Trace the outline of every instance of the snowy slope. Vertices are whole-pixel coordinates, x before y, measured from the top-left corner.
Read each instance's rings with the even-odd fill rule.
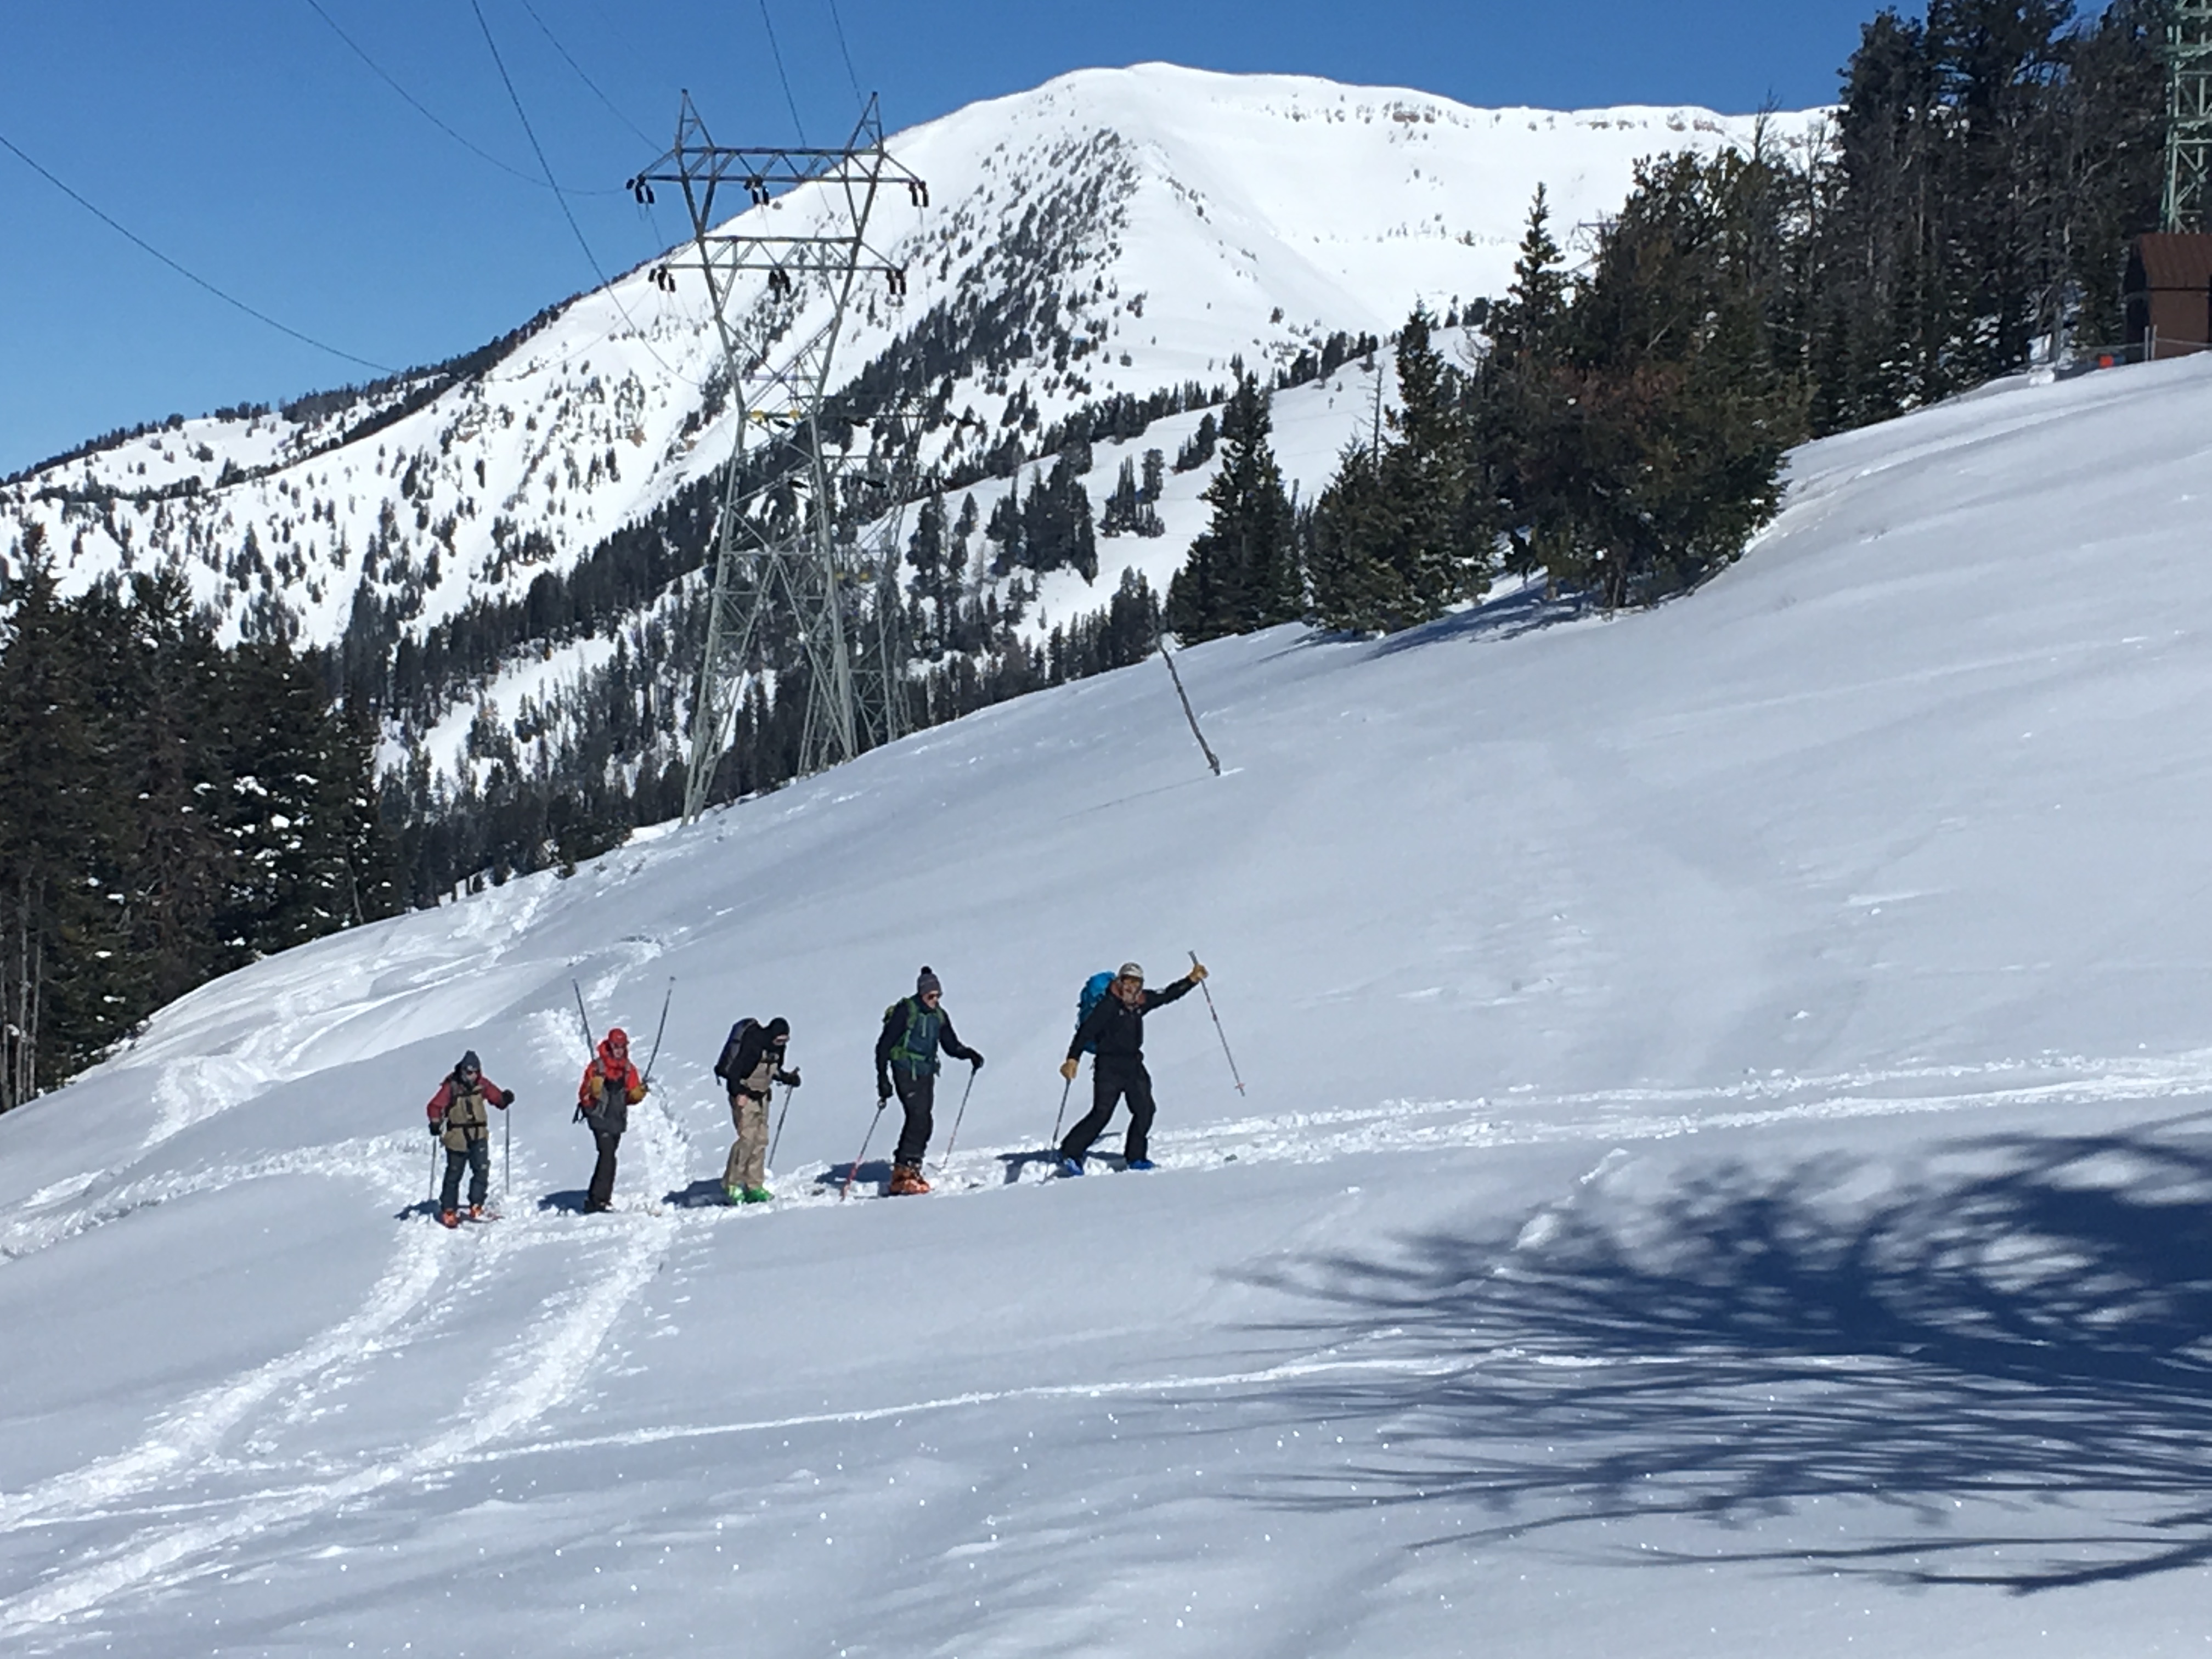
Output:
[[[1756,123],[1694,109],[1476,110],[1422,94],[1282,76],[1229,76],[1154,64],[1078,73],[897,135],[891,153],[931,184],[933,207],[884,206],[872,240],[911,271],[904,301],[870,289],[838,356],[847,379],[938,319],[959,356],[952,372],[905,391],[952,395],[924,459],[954,467],[1000,441],[1017,398],[1037,412],[1034,437],[1072,410],[1114,395],[1229,382],[1232,358],[1267,372],[1337,332],[1388,334],[1413,304],[1503,292],[1531,193],[1545,183],[1564,228],[1616,209],[1639,155],[1749,141]],[[477,600],[520,600],[542,573],[561,573],[728,457],[731,414],[707,394],[720,355],[696,276],[664,294],[647,260],[604,289],[558,307],[410,413],[407,386],[356,404],[185,421],[0,486],[0,555],[43,525],[68,588],[175,557],[232,629],[292,628],[303,642],[335,642],[367,600],[394,606],[404,631],[416,635]],[[805,191],[745,216],[754,221],[815,222],[824,204]],[[666,204],[641,223],[641,256],[679,238],[681,216]],[[1330,456],[1365,416],[1349,404],[1321,452]],[[1019,335],[1010,357],[977,321],[988,314]],[[1089,481],[1095,507],[1111,487],[1117,455]],[[804,338],[824,311],[814,295],[789,339]],[[1800,131],[1809,117],[1776,118],[1777,131]],[[513,706],[519,683],[492,687]]]
[[[0,1316],[15,1334],[0,1407],[0,1638],[9,1651],[905,1654],[2158,1654],[2202,1643],[2203,1353],[2212,896],[2198,829],[2212,800],[2212,585],[2200,549],[2212,364],[2180,362],[1986,393],[1799,453],[1785,512],[1741,565],[1655,613],[1553,623],[1514,602],[1383,646],[1318,643],[1291,629],[1191,651],[1183,670],[1227,775],[1206,775],[1156,662],[1002,706],[599,860],[271,958],[165,1010],[137,1048],[0,1124]],[[1160,982],[1200,948],[1249,1094],[1239,1097],[1198,998],[1153,1017],[1162,1173],[1041,1180],[1073,994],[1088,970],[1135,955]],[[872,1122],[867,1052],[878,1012],[929,962],[965,1036],[988,1054],[938,1197],[838,1203],[832,1187]],[[520,1095],[505,1219],[454,1236],[424,1222],[422,1101],[465,1046]],[[706,1066],[736,1013],[787,1015],[802,1070],[767,1212],[684,1206],[720,1170],[729,1125]],[[593,1012],[648,1036],[672,979],[668,1041],[607,1218],[568,1213],[589,1159],[565,1105],[580,1061],[570,979]]]

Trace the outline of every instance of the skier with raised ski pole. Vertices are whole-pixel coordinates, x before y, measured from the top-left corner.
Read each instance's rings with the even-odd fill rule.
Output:
[[[1060,1171],[1064,1176],[1080,1176],[1091,1144],[1105,1128],[1119,1101],[1126,1097],[1132,1117],[1124,1144],[1126,1169],[1149,1171],[1156,1167],[1149,1157],[1148,1134],[1156,1112],[1151,1079],[1142,1057],[1144,1015],[1184,996],[1207,977],[1207,970],[1194,957],[1190,972],[1160,992],[1146,989],[1142,968],[1133,962],[1123,963],[1105,994],[1078,1025],[1060,1073],[1071,1085],[1079,1072],[1080,1054],[1094,1045],[1093,1103],[1091,1110],[1072,1127],[1059,1147]]]
[[[922,1194],[931,1189],[922,1172],[933,1124],[933,1090],[940,1068],[939,1051],[970,1064],[969,1085],[983,1063],[983,1054],[961,1042],[942,1004],[942,982],[929,966],[921,968],[914,994],[888,1006],[874,1050],[878,1111],[896,1091],[903,1111],[903,1125],[893,1157],[890,1195]]]
[[[438,1208],[441,1222],[449,1229],[459,1226],[460,1181],[465,1169],[471,1175],[467,1220],[485,1220],[489,1175],[488,1105],[505,1111],[516,1097],[483,1077],[477,1053],[470,1049],[443,1081],[426,1107],[430,1133],[446,1151],[446,1170]]]
[[[768,1104],[773,1087],[779,1083],[793,1091],[801,1085],[799,1072],[784,1067],[789,1034],[788,1021],[777,1016],[763,1024],[747,1018],[734,1024],[714,1069],[726,1083],[736,1137],[726,1163],[724,1190],[727,1204],[767,1202],[773,1195],[764,1184],[769,1149]]]
[[[619,1142],[628,1127],[628,1109],[646,1098],[647,1086],[629,1058],[627,1033],[615,1026],[598,1045],[579,1085],[577,1116],[589,1127],[595,1142],[597,1157],[584,1207],[586,1214],[611,1211]]]

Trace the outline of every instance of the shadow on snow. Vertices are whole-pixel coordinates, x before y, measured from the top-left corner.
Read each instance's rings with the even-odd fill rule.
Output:
[[[1425,1234],[1382,1258],[1316,1258],[1262,1276],[1322,1305],[1297,1330],[1337,1341],[1364,1329],[1378,1354],[1467,1358],[1464,1367],[1311,1381],[1266,1397],[1333,1422],[1368,1423],[1381,1450],[1339,1472],[1286,1476],[1259,1495],[1291,1506],[1482,1508],[1495,1518],[1449,1538],[1487,1540],[1600,1519],[1701,1516],[1747,1540],[1709,1553],[1635,1551],[1638,1563],[1765,1562],[1824,1572],[1863,1571],[1905,1583],[1993,1585],[2022,1592],[2142,1577],[2212,1562],[2212,1139],[2165,1132],[1955,1142],[1911,1172],[1837,1158],[1775,1172],[1710,1166],[1653,1201],[1587,1192],[1514,1243]],[[1775,1546],[1749,1528],[1817,1500],[1850,1498],[1887,1508],[1892,1522],[1858,1520],[1856,1545],[1827,1549]]]

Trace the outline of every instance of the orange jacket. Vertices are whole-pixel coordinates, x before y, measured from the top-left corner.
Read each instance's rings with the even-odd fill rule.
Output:
[[[592,1109],[599,1105],[610,1085],[619,1088],[627,1104],[635,1104],[644,1098],[647,1091],[642,1079],[625,1053],[617,1056],[611,1046],[616,1034],[612,1032],[600,1044],[596,1056],[586,1070],[579,1085],[579,1106]]]

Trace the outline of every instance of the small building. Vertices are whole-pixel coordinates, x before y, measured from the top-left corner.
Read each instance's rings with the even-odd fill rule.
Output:
[[[2124,287],[2125,323],[2130,356],[2136,362],[2185,356],[2212,348],[2212,234],[2157,233],[2138,236],[2131,245]]]

